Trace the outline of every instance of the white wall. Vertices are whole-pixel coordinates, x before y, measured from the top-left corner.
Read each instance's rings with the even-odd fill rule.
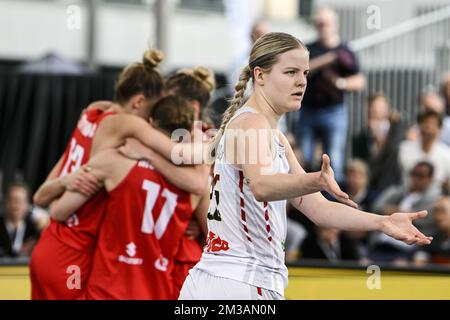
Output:
[[[84,60],[86,51],[86,10],[81,1],[69,1],[53,2],[22,0],[0,0],[0,59],[32,59],[51,51],[55,51],[68,58]],[[233,38],[229,33],[229,27],[226,17],[221,13],[205,12],[175,9],[170,18],[167,67],[192,66],[201,64],[219,70],[226,70],[230,63],[234,52]],[[110,65],[124,65],[132,61],[140,59],[143,51],[150,45],[155,45],[155,19],[150,9],[142,6],[103,5],[98,8],[96,42],[96,55],[98,63]],[[296,35],[305,40],[311,39],[314,35],[309,28],[297,20],[292,21],[271,22],[272,31],[285,31]],[[71,30],[66,26],[69,15],[66,11],[70,4],[80,5],[81,11],[81,30]],[[252,7],[255,15],[260,14],[262,7],[261,0],[250,0],[260,4]]]

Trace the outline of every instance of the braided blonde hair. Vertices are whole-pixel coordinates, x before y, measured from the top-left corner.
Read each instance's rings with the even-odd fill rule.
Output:
[[[302,48],[307,50],[303,43],[298,39],[287,33],[276,32],[272,32],[264,35],[255,42],[252,48],[249,59],[249,64],[242,69],[238,82],[235,86],[235,91],[234,96],[229,106],[224,113],[220,127],[215,136],[211,139],[208,150],[208,161],[212,162],[214,158],[215,150],[224,132],[227,125],[238,109],[242,108],[242,102],[248,82],[255,79],[253,74],[255,67],[259,67],[266,71],[270,71],[272,67],[278,60],[278,56],[281,54],[294,49]]]

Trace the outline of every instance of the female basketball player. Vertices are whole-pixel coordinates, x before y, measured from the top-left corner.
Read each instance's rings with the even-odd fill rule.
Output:
[[[165,94],[170,95],[176,95],[184,98],[190,101],[195,111],[195,121],[202,121],[201,117],[210,100],[211,93],[215,86],[214,74],[206,68],[201,66],[193,69],[182,69],[166,79],[165,88]],[[202,247],[208,231],[202,229],[194,215],[189,223],[188,228],[180,243],[175,259],[172,277],[175,297],[177,298],[190,269],[200,260],[202,252]],[[163,157],[150,149],[146,148],[136,141],[130,141],[120,150],[132,158],[139,159],[144,158],[150,162],[159,172],[165,176],[169,176],[174,174],[174,165]],[[178,174],[180,179],[188,184],[193,183],[188,177],[181,178],[185,174],[189,174],[189,172],[180,172]],[[197,129],[205,129],[205,127]]]
[[[180,293],[180,299],[283,299],[287,280],[287,269],[284,262],[284,242],[286,234],[286,200],[290,201],[297,209],[307,215],[316,225],[347,230],[378,230],[409,244],[429,244],[431,240],[416,229],[411,222],[426,215],[426,211],[411,213],[395,213],[390,216],[380,216],[360,211],[344,204],[327,201],[318,191],[323,190],[330,191],[342,202],[352,205],[347,195],[338,190],[328,156],[324,155],[321,172],[306,174],[296,159],[286,138],[276,128],[280,116],[287,112],[299,110],[303,94],[306,88],[309,65],[309,54],[304,45],[293,36],[283,33],[269,33],[258,39],[252,48],[248,65],[242,70],[233,101],[225,114],[218,134],[212,144],[215,150],[214,179],[208,218],[209,236],[201,260],[190,272]],[[250,78],[253,84],[253,92],[248,101],[241,107],[241,101]]]
[[[148,162],[131,160],[121,155],[114,149],[101,152],[89,160],[89,167],[108,192],[106,208],[107,212],[102,223],[95,251],[92,269],[87,286],[87,299],[177,299],[172,290],[171,273],[175,252],[194,209],[199,218],[206,224],[206,215],[209,202],[209,193],[202,198],[188,193],[168,183]],[[168,96],[157,103],[152,111],[153,124],[168,135],[175,129],[192,130],[194,119],[194,110],[187,100],[174,96]],[[52,204],[50,212],[53,218],[64,221],[83,204],[88,201],[88,197],[76,192],[66,191],[63,196]]]
[[[169,159],[175,143],[163,134],[152,128],[142,118],[147,119],[152,106],[161,97],[163,86],[163,78],[155,68],[162,59],[162,52],[151,50],[146,52],[142,63],[135,63],[124,69],[118,80],[115,90],[115,102],[106,111],[96,108],[89,108],[82,116],[72,136],[70,143],[61,159],[52,171],[48,179],[39,190],[35,198],[45,199],[47,203],[59,196],[65,189],[64,176],[77,170],[93,155],[104,149],[118,147],[128,137],[135,137],[156,150],[161,152]],[[75,213],[64,224],[52,221],[41,237],[33,252],[30,264],[30,272],[33,299],[76,299],[82,296],[90,269],[91,260],[97,233],[102,217],[102,207],[104,192],[100,192],[95,196],[98,201],[92,201]],[[189,171],[192,177],[191,189],[186,190],[198,192],[207,185],[207,170],[199,171],[195,168],[176,168]],[[178,175],[174,174],[168,180],[177,185]],[[91,186],[88,194],[98,188],[91,178]]]

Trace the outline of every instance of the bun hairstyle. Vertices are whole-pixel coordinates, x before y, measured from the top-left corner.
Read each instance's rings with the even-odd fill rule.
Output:
[[[194,100],[199,102],[201,109],[205,108],[208,104],[211,96],[211,92],[215,89],[215,81],[214,74],[210,69],[200,66],[193,69],[182,69],[177,72],[168,78],[164,89],[172,94],[180,96],[188,100],[192,101]]]
[[[148,50],[144,52],[143,59],[142,63],[148,71],[155,69],[163,60],[164,59],[164,55],[161,51],[157,50]]]
[[[210,92],[214,90],[216,86],[214,75],[214,73],[208,69],[202,66],[198,66],[192,70],[192,75],[202,83],[207,89]]]
[[[161,51],[154,49],[145,50],[143,57],[142,62],[133,63],[124,68],[124,69],[119,76],[115,86],[114,100],[120,104],[125,104],[134,94],[142,93],[148,99],[155,97],[159,97],[162,93],[164,85],[164,80],[157,67],[162,61],[164,57],[163,53]]]

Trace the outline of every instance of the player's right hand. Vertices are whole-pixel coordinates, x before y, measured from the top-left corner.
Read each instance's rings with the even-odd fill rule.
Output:
[[[354,208],[358,208],[357,204],[349,198],[348,194],[342,191],[339,186],[335,179],[334,172],[332,168],[330,162],[330,158],[325,153],[322,157],[323,161],[320,174],[320,184],[322,187],[322,189],[326,191],[340,202],[348,205]]]
[[[62,178],[62,182],[66,189],[67,190],[80,193],[88,197],[89,197],[96,193],[101,187],[101,185],[97,178],[87,170],[88,166],[84,165],[78,170]]]

